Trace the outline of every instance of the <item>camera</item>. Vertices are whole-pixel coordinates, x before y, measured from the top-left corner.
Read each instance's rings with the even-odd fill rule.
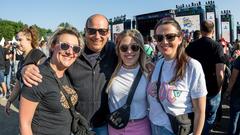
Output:
[[[18,48],[18,44],[15,42],[11,43],[12,47],[12,48],[16,49],[14,48]]]

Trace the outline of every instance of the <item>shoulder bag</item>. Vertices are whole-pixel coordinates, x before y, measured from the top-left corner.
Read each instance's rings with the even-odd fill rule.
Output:
[[[123,106],[111,113],[110,114],[109,118],[108,116],[108,120],[109,126],[110,124],[113,128],[117,129],[121,129],[125,127],[128,123],[130,115],[130,107],[134,94],[139,82],[142,75],[142,72],[140,68],[135,79],[132,85],[129,93],[128,96],[126,104],[123,105]]]
[[[63,94],[67,100],[68,103],[70,107],[70,112],[73,118],[71,126],[71,132],[75,135],[95,135],[95,132],[91,131],[88,122],[85,117],[80,114],[80,113],[76,111],[69,96],[65,90],[62,86],[63,86],[61,82],[57,77],[55,73],[52,68],[51,68],[49,63],[48,62],[49,66],[48,64],[50,70],[57,82],[60,90],[61,90]]]
[[[173,130],[174,134],[179,135],[188,135],[193,132],[193,126],[194,114],[193,112],[191,113],[184,114],[175,116],[169,113],[167,113],[159,98],[159,90],[161,83],[161,77],[162,69],[164,62],[164,60],[160,68],[157,84],[156,83],[157,87],[157,97],[156,97],[158,102],[159,102],[165,113],[167,114],[171,124],[171,126]]]

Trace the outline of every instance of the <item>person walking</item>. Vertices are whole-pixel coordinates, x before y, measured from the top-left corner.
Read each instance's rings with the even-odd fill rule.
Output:
[[[199,39],[195,41],[190,43],[186,49],[186,53],[191,57],[199,61],[202,65],[205,76],[208,94],[207,95],[206,113],[206,117],[204,126],[203,135],[208,135],[210,130],[213,128],[216,117],[216,115],[221,99],[221,94],[222,86],[224,78],[224,66],[225,60],[222,46],[217,42],[212,39],[212,38],[214,34],[214,24],[212,21],[206,20],[201,23],[201,29],[200,29],[202,37]]]

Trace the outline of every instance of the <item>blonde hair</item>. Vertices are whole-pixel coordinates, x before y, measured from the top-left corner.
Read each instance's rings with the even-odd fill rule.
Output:
[[[60,36],[63,34],[68,34],[75,35],[78,39],[78,44],[80,45],[81,49],[82,50],[83,50],[85,46],[83,38],[76,28],[71,26],[67,26],[69,27],[59,27],[52,35],[49,39],[47,43],[47,47],[48,46],[51,48],[55,46],[59,41]],[[52,51],[50,48],[49,52],[50,50],[50,57],[51,57],[53,52]]]
[[[124,38],[128,36],[132,38],[137,44],[140,48],[140,55],[138,61],[140,65],[140,68],[146,77],[147,78],[148,69],[147,71],[145,66],[146,64],[146,58],[147,58],[146,54],[144,50],[144,41],[142,35],[138,30],[134,29],[131,30],[125,30],[118,35],[116,41],[116,53],[118,56],[118,63],[116,68],[114,72],[113,73],[108,85],[106,92],[108,92],[108,89],[112,82],[112,81],[116,76],[120,69],[123,64],[121,57],[119,55],[120,51],[119,47],[121,42]]]

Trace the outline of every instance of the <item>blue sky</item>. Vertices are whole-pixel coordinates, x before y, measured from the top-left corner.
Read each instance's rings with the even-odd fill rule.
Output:
[[[111,18],[125,14],[128,18],[132,19],[132,17],[137,15],[169,9],[174,9],[176,5],[184,4],[188,4],[199,1],[199,0],[1,0],[0,18],[15,21],[21,21],[29,25],[36,24],[41,27],[45,28],[56,29],[58,25],[62,22],[68,22],[79,29],[79,30],[83,30],[86,19],[91,15],[97,13],[103,14],[109,18]],[[234,21],[240,21],[239,4],[239,0],[215,0],[215,2],[219,15],[221,10],[225,10],[230,9],[234,17]],[[207,0],[200,0],[204,4]]]

